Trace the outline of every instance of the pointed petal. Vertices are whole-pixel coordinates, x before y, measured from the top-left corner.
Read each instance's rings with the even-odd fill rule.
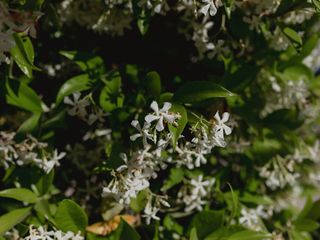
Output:
[[[134,141],[138,138],[142,136],[140,133],[136,133],[138,134],[135,134],[131,136],[130,135],[130,140],[133,141]]]
[[[171,108],[172,104],[168,102],[165,102],[162,108],[161,110],[160,108],[160,112],[166,112]]]
[[[163,119],[164,118],[160,118],[158,122],[157,121],[156,129],[158,132],[159,130],[159,132],[164,130]]]
[[[159,116],[155,116],[155,115],[150,114],[145,117],[145,121],[148,123],[150,123],[160,118]]]
[[[230,135],[232,131],[232,130],[229,126],[225,125],[224,125],[223,129],[224,129],[226,135]]]
[[[138,121],[137,120],[133,120],[131,123],[132,126],[138,130],[141,131],[141,127]]]
[[[229,119],[230,114],[228,112],[224,112],[222,116],[222,120],[220,120],[224,123],[228,121]]]
[[[208,12],[210,7],[210,4],[208,4],[204,6],[198,11],[201,13],[205,15],[207,15]]]
[[[158,103],[155,101],[153,101],[150,106],[151,108],[151,110],[152,108],[157,115],[159,114],[159,110]]]

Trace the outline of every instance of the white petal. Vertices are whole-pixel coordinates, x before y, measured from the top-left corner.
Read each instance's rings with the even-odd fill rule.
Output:
[[[163,116],[164,118],[167,122],[172,124],[175,120],[175,116],[174,115],[164,114]]]
[[[151,110],[152,108],[157,115],[159,114],[159,110],[158,103],[155,101],[153,101],[150,106],[151,108]]]
[[[155,116],[155,115],[150,114],[145,117],[145,121],[148,123],[150,123],[160,118],[159,116]]]
[[[159,132],[164,130],[163,119],[164,118],[160,118],[158,122],[157,121],[156,129],[158,132],[159,130]]]
[[[135,134],[131,136],[130,135],[130,140],[133,141],[134,141],[138,138],[142,136],[140,133],[136,133],[138,134]]]
[[[225,125],[224,124],[223,128],[225,132],[226,135],[230,135],[232,131],[232,130],[229,126]]]
[[[221,120],[219,113],[219,111],[217,111],[214,117],[218,122],[219,124]]]
[[[211,3],[210,12],[211,17],[212,16],[216,15],[217,12],[217,8],[212,4]]]
[[[137,120],[133,120],[131,123],[132,126],[138,130],[141,131],[141,127],[138,121]]]
[[[220,120],[224,123],[228,121],[229,119],[230,114],[228,112],[224,112],[222,116],[222,120]]]
[[[208,12],[210,7],[210,4],[208,4],[204,6],[198,11],[201,13],[205,15],[207,15]]]
[[[168,102],[165,102],[161,110],[159,111],[164,112],[166,112],[171,108],[172,104]]]
[[[65,97],[64,99],[64,103],[67,104],[71,105],[75,105],[75,104],[69,97]]]

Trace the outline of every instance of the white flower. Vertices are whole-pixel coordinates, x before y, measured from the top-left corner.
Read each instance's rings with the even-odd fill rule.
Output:
[[[77,115],[80,119],[85,120],[85,118],[87,114],[86,107],[90,105],[90,103],[85,99],[80,99],[81,95],[80,91],[75,93],[73,93],[73,100],[71,100],[68,96],[64,98],[64,103],[72,106],[72,108],[68,109],[68,114],[72,116],[76,116]]]
[[[223,113],[222,118],[222,119],[220,118],[219,113],[220,112],[217,112],[214,117],[216,121],[215,129],[216,133],[216,136],[222,139],[224,139],[224,134],[229,135],[230,135],[232,131],[230,127],[224,124],[229,120],[229,118],[230,114],[227,112]]]
[[[134,141],[140,137],[142,137],[144,147],[148,145],[147,140],[148,139],[152,141],[154,140],[153,135],[149,133],[149,129],[151,125],[150,123],[145,122],[143,128],[142,126],[142,129],[140,124],[137,120],[133,120],[130,124],[140,132],[135,134],[131,136],[130,135],[130,140],[133,141]]]
[[[84,240],[84,237],[81,236],[80,232],[79,232],[76,234],[70,231],[69,231],[65,233],[60,230],[57,230],[47,231],[47,227],[40,226],[37,228],[36,228],[32,225],[30,225],[29,228],[29,235],[22,239],[27,240]]]
[[[251,209],[242,208],[241,211],[241,217],[239,219],[239,223],[248,227],[255,230],[260,230],[258,225],[259,219],[259,217],[257,215],[255,210]]]
[[[146,223],[149,224],[150,224],[151,220],[152,219],[156,220],[160,220],[161,219],[157,216],[156,215],[159,210],[160,209],[155,206],[152,206],[151,200],[149,200],[146,205],[144,211],[144,215],[141,216],[146,218]]]
[[[219,7],[223,5],[222,4],[221,0],[202,0],[203,4],[202,8],[198,11],[201,13],[205,15],[205,17],[208,13],[212,16],[216,15],[218,6]]]
[[[202,197],[207,195],[207,190],[205,188],[213,184],[212,183],[212,182],[208,180],[204,181],[203,180],[203,175],[199,175],[197,179],[198,180],[192,179],[190,183],[191,184],[193,188],[191,192],[192,193],[191,197],[194,198]]]
[[[168,111],[171,107],[172,106],[171,103],[165,102],[163,107],[160,110],[157,102],[153,101],[150,106],[154,111],[154,114],[149,114],[145,117],[145,121],[148,123],[150,123],[154,121],[157,121],[156,128],[157,132],[158,130],[159,132],[164,130],[164,125],[163,121],[165,120],[167,122],[171,124],[175,122],[175,121],[178,117],[178,115],[170,113]]]

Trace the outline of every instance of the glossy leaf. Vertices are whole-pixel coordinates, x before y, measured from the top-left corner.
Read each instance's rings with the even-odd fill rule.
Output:
[[[36,94],[34,90],[24,83],[15,81],[11,81],[7,80],[6,82],[7,96],[6,94],[7,103],[14,105],[18,107],[29,111],[38,114],[42,112],[42,104],[40,99],[38,95]]]
[[[90,88],[90,84],[91,80],[88,74],[83,74],[74,77],[66,81],[61,87],[57,95],[56,102],[56,104],[60,104],[61,102],[64,98],[65,97],[71,94],[76,92],[80,92],[86,90]]]
[[[33,192],[28,189],[22,188],[10,188],[12,189],[7,189],[0,191],[0,197],[9,198],[24,202],[29,203],[33,203],[37,202],[37,195]]]
[[[77,234],[80,230],[83,234],[88,223],[88,219],[86,214],[82,208],[72,200],[63,200],[59,205],[54,217],[58,228],[64,232],[71,231]]]
[[[176,92],[173,97],[173,101],[175,101],[181,103],[194,103],[206,100],[213,98],[220,98],[234,96],[234,94],[221,86],[217,84],[207,81],[198,81],[194,82],[191,82],[187,83],[179,89]]]
[[[31,209],[29,206],[28,208],[24,208],[13,210],[8,213],[4,214],[5,215],[0,216],[0,236],[7,232],[7,231],[11,229],[16,225],[21,222],[30,214],[31,210]]]

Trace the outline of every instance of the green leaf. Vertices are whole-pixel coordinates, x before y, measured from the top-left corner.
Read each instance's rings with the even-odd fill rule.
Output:
[[[179,233],[177,234],[182,235],[183,233],[183,226],[180,225],[176,220],[171,217],[169,216],[171,215],[166,215],[163,221],[163,225],[165,228],[165,229],[169,231]]]
[[[308,212],[307,217],[314,220],[319,220],[320,218],[320,200],[317,200],[317,201],[313,203],[311,210]]]
[[[6,82],[6,87],[7,93],[6,97],[7,103],[21,108],[34,113],[39,114],[43,111],[42,109],[42,105],[41,101],[39,97],[34,91],[34,90],[24,83],[16,81],[10,81],[10,85],[8,79]]]
[[[74,77],[66,81],[61,87],[57,95],[56,102],[57,105],[61,103],[61,102],[64,98],[65,97],[73,93],[78,92],[80,92],[89,89],[90,87],[91,80],[88,74],[83,74]]]
[[[17,224],[21,222],[30,214],[31,208],[32,207],[27,207],[29,208],[24,208],[13,210],[8,213],[1,216],[0,219],[0,235],[2,235],[12,228]]]
[[[34,203],[37,202],[37,195],[28,189],[22,188],[10,188],[12,189],[7,189],[0,191],[0,197],[15,199],[19,201],[30,203]]]
[[[42,176],[36,184],[37,189],[42,197],[44,195],[49,191],[54,179],[54,170],[53,170],[48,174],[46,174]]]
[[[146,77],[145,83],[146,85],[147,93],[153,96],[157,99],[159,98],[161,91],[161,82],[159,74],[157,72],[153,71],[154,72],[149,72]]]
[[[269,239],[271,240],[272,238],[271,234],[267,233],[260,232],[256,232],[251,230],[245,230],[234,234],[230,236],[227,240],[269,240]]]
[[[124,98],[122,94],[121,93],[121,86],[122,82],[121,77],[119,72],[116,72],[109,76],[109,80],[104,82],[105,86],[102,90],[99,97],[99,101],[100,105],[106,112],[110,112],[118,108],[121,108],[123,105]]]
[[[283,31],[286,35],[286,36],[290,38],[291,40],[300,45],[302,45],[302,39],[298,33],[294,30],[292,28],[286,27],[286,29],[285,27]]]
[[[315,221],[310,219],[303,219],[293,222],[293,224],[296,230],[300,231],[304,231],[311,232],[319,228],[320,224]]]
[[[34,51],[31,40],[27,37],[22,37],[18,34],[14,34],[13,36],[16,44],[17,45],[10,50],[11,54],[14,60],[23,73],[29,78],[32,78],[32,70],[41,70],[33,65],[34,57]]]
[[[197,81],[195,82],[191,82],[187,83],[179,89],[176,92],[173,97],[173,101],[175,101],[181,103],[194,103],[202,101],[213,98],[220,98],[234,96],[234,94],[229,91],[221,86],[217,84],[207,81]]]
[[[202,239],[208,235],[209,233],[222,226],[224,219],[224,211],[222,210],[217,211],[211,210],[207,210],[209,211],[204,211],[199,213],[194,216],[189,227],[190,232],[192,228],[196,228],[199,240],[200,239]]]
[[[136,231],[136,230],[131,227],[127,222],[121,219],[121,221],[117,229],[112,233],[108,239],[111,240],[139,240],[141,239],[139,235]]]
[[[91,53],[72,51],[60,51],[59,53],[69,59],[75,62],[80,68],[80,69],[89,73],[97,74],[101,74],[105,72],[104,63],[102,58]]]
[[[49,220],[49,221],[55,225],[56,225],[56,223],[51,212],[50,206],[48,200],[42,199],[41,200],[37,202],[34,206],[34,210],[42,217]]]
[[[39,121],[41,117],[41,115],[40,113],[36,113],[34,114],[24,122],[20,126],[18,130],[18,133],[25,134],[34,132],[37,129]]]
[[[231,225],[233,226],[221,227],[207,236],[205,239],[206,240],[227,240],[229,236],[230,236],[236,233],[244,230],[244,227],[239,225]]]
[[[148,195],[148,191],[150,191],[146,189],[139,192],[137,198],[132,198],[130,202],[130,207],[133,211],[138,212],[142,211],[146,205],[147,201],[148,201],[147,197]]]
[[[196,228],[192,228],[190,235],[190,240],[198,240],[197,232]]]
[[[184,129],[185,128],[188,121],[188,117],[186,109],[181,105],[177,104],[173,104],[171,108],[170,107],[170,112],[178,113],[180,115],[180,119],[177,120],[177,126],[175,126],[172,124],[169,125],[169,130],[172,135],[172,138],[173,148],[175,148],[176,144]]]
[[[80,230],[84,234],[86,227],[88,223],[88,219],[86,214],[82,208],[72,200],[63,200],[59,205],[55,215],[55,220],[58,228],[63,231],[68,232],[66,231],[71,231],[77,234]]]
[[[317,12],[320,12],[320,0],[312,0],[312,2],[314,5]]]
[[[162,191],[165,191],[180,183],[181,183],[182,179],[183,181],[184,175],[184,170],[181,168],[171,168],[170,171],[168,179],[167,178],[162,188]]]

